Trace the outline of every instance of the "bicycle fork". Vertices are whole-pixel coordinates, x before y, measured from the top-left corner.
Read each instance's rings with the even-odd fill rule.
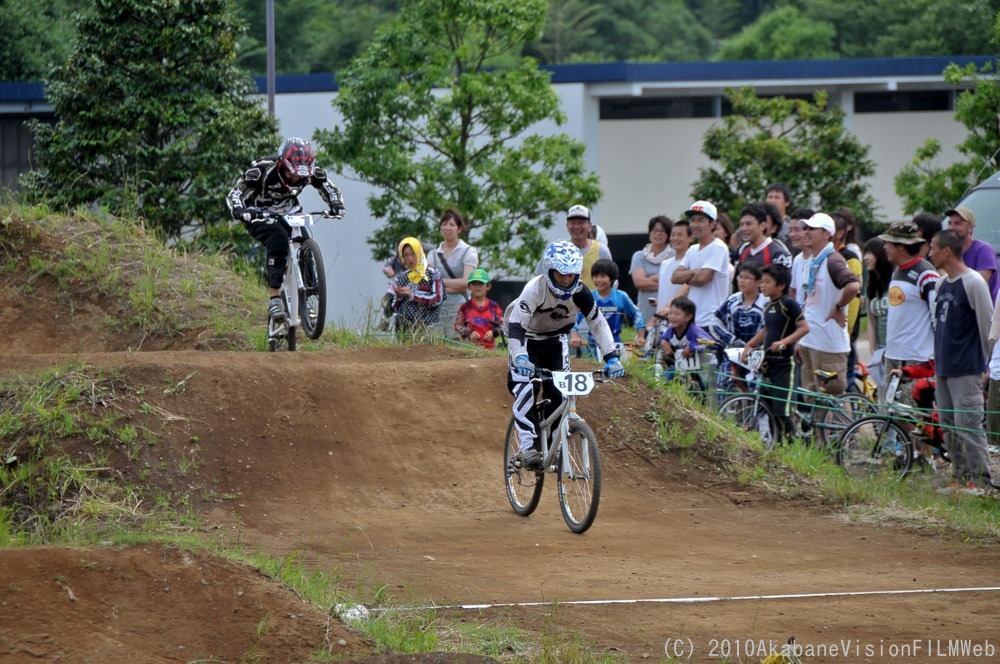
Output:
[[[285,302],[287,309],[287,318],[284,323],[276,324],[273,320],[268,323],[268,337],[278,339],[286,337],[290,327],[298,327],[301,323],[299,316],[299,301],[298,294],[304,287],[304,283],[299,265],[297,252],[298,248],[293,240],[289,245],[289,253],[286,263],[286,268],[281,289],[285,296]]]

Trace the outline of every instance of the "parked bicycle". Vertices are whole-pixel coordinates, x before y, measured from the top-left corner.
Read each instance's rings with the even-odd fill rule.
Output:
[[[746,370],[746,376],[734,383],[738,389],[745,388],[746,392],[730,396],[724,400],[720,406],[720,415],[731,420],[743,430],[756,432],[768,449],[773,447],[779,436],[777,422],[766,400],[760,393],[762,366],[766,356],[765,349],[758,348],[749,352],[746,359],[742,359],[743,347],[726,348],[726,355],[731,363]]]
[[[574,533],[582,533],[591,527],[598,511],[601,491],[601,459],[597,439],[592,429],[576,411],[576,399],[590,393],[596,382],[606,382],[603,371],[583,372],[554,372],[539,368],[532,379],[533,383],[551,382],[564,396],[562,403],[551,415],[543,419],[544,408],[550,401],[545,399],[534,404],[539,416],[539,437],[542,447],[543,471],[529,471],[520,467],[520,436],[513,417],[507,429],[504,457],[504,471],[507,494],[514,512],[522,516],[528,516],[534,512],[540,499],[546,473],[557,473],[559,503],[565,522]]]
[[[914,468],[915,464],[925,464],[929,468],[936,468],[937,460],[948,461],[948,456],[940,436],[935,436],[932,413],[895,400],[901,379],[899,375],[892,375],[887,383],[885,410],[878,414],[873,414],[860,419],[845,430],[837,446],[836,460],[848,475],[859,479],[880,476],[893,480],[904,479]],[[920,451],[929,448],[933,450],[933,458],[927,459]]]
[[[877,405],[858,393],[847,393],[836,396],[827,393],[822,391],[795,390],[794,397],[808,396],[811,400],[792,408],[793,436],[804,439],[813,436],[818,446],[828,446],[838,440],[848,426],[865,415],[876,413]],[[720,404],[720,413],[736,422],[744,430],[758,432],[767,447],[771,447],[777,439],[777,423],[766,400],[759,392],[759,374],[747,381],[754,385],[753,393],[732,395]],[[816,370],[815,374],[822,387],[837,376],[835,372]],[[739,363],[737,353],[731,353],[730,359]],[[727,349],[728,353],[743,349]],[[742,364],[746,369],[749,362]],[[762,361],[766,361],[766,356],[762,356]]]
[[[268,321],[267,348],[269,352],[279,351],[284,344],[288,351],[295,351],[297,346],[297,330],[300,326],[307,338],[314,340],[320,338],[325,325],[327,305],[326,275],[319,245],[313,238],[311,228],[321,218],[333,218],[321,212],[279,215],[265,212],[263,217],[283,220],[290,228],[289,256],[281,289],[281,295],[288,317],[282,322]]]
[[[837,376],[837,372],[815,370],[814,374],[819,382],[820,388],[817,392],[798,388],[794,393],[798,404],[792,410],[792,419],[796,436],[804,439],[812,436],[816,444],[821,447],[829,447],[841,437],[845,429],[864,415],[877,413],[877,405],[862,394],[849,392],[838,395],[832,395],[825,391],[826,384]]]

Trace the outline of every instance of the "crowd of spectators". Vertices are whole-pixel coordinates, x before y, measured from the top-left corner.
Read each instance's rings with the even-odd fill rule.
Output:
[[[713,388],[726,389],[739,370],[728,365],[723,350],[730,346],[765,347],[773,370],[767,391],[784,434],[790,429],[787,417],[796,400],[794,387],[837,394],[854,389],[859,337],[865,343],[877,376],[897,374],[928,379],[920,388],[936,387],[937,404],[953,471],[953,482],[942,490],[978,494],[993,486],[987,456],[987,427],[991,444],[996,444],[1000,427],[1000,312],[996,305],[1000,282],[995,249],[974,237],[975,215],[961,206],[942,215],[919,213],[910,220],[893,223],[861,245],[857,220],[844,206],[829,213],[792,208],[787,186],[775,182],[764,193],[764,200],[743,206],[736,225],[710,201],[696,200],[679,221],[659,214],[648,221],[648,243],[631,257],[630,275],[638,297],[635,302],[618,287],[618,270],[602,232],[592,222],[589,208],[576,204],[567,211],[567,237],[583,256],[582,282],[593,294],[618,343],[624,322],[635,327],[637,347],[650,335],[663,355],[685,357],[696,351],[698,338],[717,346],[705,361]],[[395,276],[390,308],[403,318],[403,332],[418,326],[436,327],[445,335],[492,347],[501,322],[498,306],[485,296],[490,283],[476,250],[459,237],[467,228],[459,211],[447,210],[440,221],[441,244],[425,259],[419,243],[408,237],[399,244],[406,270]],[[596,352],[585,323],[580,320],[569,338],[580,354]],[[915,405],[917,390],[903,389],[897,398]],[[918,449],[920,463],[933,464],[932,452]],[[817,371],[833,377],[817,386]],[[867,335],[860,337],[861,319],[867,318]],[[983,425],[986,401],[992,405]]]

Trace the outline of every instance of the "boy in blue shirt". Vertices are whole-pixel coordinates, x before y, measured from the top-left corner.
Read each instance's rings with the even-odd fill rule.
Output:
[[[614,287],[619,275],[617,266],[612,260],[600,259],[592,266],[591,275],[595,288],[593,296],[599,309],[608,323],[616,345],[621,343],[620,334],[625,321],[636,328],[636,347],[644,347],[646,334],[644,317],[628,295]],[[578,349],[586,344],[580,333],[586,327],[582,313],[577,315],[577,322],[570,333],[569,345]],[[588,338],[586,356],[593,358],[598,357],[597,346],[588,330]]]
[[[743,378],[746,370],[729,362],[725,354],[725,348],[744,345],[757,334],[764,324],[764,308],[769,300],[760,293],[761,269],[751,264],[743,264],[737,270],[738,291],[725,300],[715,313],[715,320],[708,330],[714,339],[719,342],[716,348],[719,365],[719,388],[721,392],[728,393],[737,389],[732,380]]]

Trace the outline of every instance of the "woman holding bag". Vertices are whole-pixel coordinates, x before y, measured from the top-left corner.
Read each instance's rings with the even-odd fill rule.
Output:
[[[440,308],[438,323],[435,328],[435,332],[452,339],[460,338],[454,327],[454,322],[460,306],[469,298],[468,277],[479,264],[478,251],[461,239],[461,234],[468,230],[464,218],[457,209],[449,208],[443,214],[439,223],[439,230],[442,240],[437,248],[429,252],[428,263],[439,271],[443,279],[446,298]]]

